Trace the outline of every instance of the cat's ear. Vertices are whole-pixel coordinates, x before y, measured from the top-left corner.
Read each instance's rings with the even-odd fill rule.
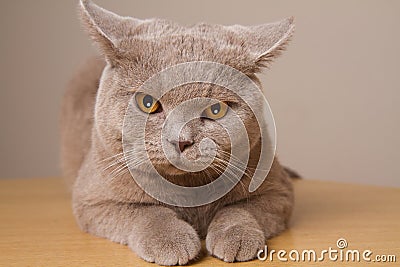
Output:
[[[290,17],[281,21],[273,23],[266,24],[255,26],[253,26],[251,30],[256,34],[256,38],[254,40],[253,50],[252,52],[255,57],[255,64],[261,67],[265,67],[275,58],[280,55],[282,51],[284,51],[294,32],[295,27],[294,22],[294,17]]]
[[[98,45],[101,51],[109,62],[118,59],[119,54],[118,45],[118,41],[128,35],[136,27],[143,21],[129,17],[122,17],[98,6],[89,0],[80,0],[79,9],[83,25],[89,33],[91,37]]]
[[[243,37],[251,55],[251,59],[257,67],[267,67],[272,60],[281,54],[281,53],[285,48],[294,32],[295,25],[294,24],[294,18],[291,17],[280,21],[272,23],[245,27],[232,26],[237,28],[234,30],[239,33]]]

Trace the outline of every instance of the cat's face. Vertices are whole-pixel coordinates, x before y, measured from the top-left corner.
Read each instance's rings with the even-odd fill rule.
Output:
[[[149,115],[146,122],[145,131],[145,143],[146,151],[158,171],[164,175],[183,174],[185,170],[193,172],[197,166],[201,167],[201,163],[216,156],[210,171],[223,167],[228,159],[231,151],[231,146],[241,146],[248,136],[253,140],[259,140],[259,131],[250,131],[258,128],[257,122],[250,109],[239,97],[228,90],[215,85],[197,84],[190,84],[173,89],[164,94],[158,102],[159,106],[156,112]],[[239,131],[240,126],[234,116],[239,116],[244,123],[248,133],[244,135]],[[230,123],[235,132],[230,132],[222,125]],[[230,135],[243,135],[244,136],[233,141]],[[183,166],[184,170],[174,167],[173,163]],[[207,139],[213,143],[201,143]],[[182,129],[178,126],[180,122],[183,122]]]
[[[147,116],[146,123],[143,127],[145,131],[144,140],[146,152],[156,169],[162,173],[172,175],[184,174],[185,172],[173,166],[171,160],[177,162],[184,160],[195,162],[200,159],[214,156],[215,150],[217,161],[213,162],[214,166],[211,171],[218,171],[229,157],[232,146],[241,146],[244,139],[240,138],[243,132],[232,133],[239,136],[234,143],[222,124],[235,123],[234,116],[239,117],[247,131],[245,138],[249,138],[251,150],[260,138],[259,126],[252,111],[247,103],[231,90],[217,85],[201,83],[193,83],[170,89],[158,99],[147,92],[140,91],[141,85],[152,76],[166,68],[181,63],[197,61],[215,62],[229,66],[242,72],[260,86],[255,74],[283,49],[293,30],[292,19],[273,24],[250,27],[199,24],[189,28],[183,27],[164,20],[149,20],[143,21],[131,18],[123,18],[102,9],[87,1],[82,1],[82,14],[83,20],[93,38],[99,45],[108,62],[101,79],[95,107],[95,125],[96,135],[109,153],[116,154],[122,152],[122,133],[125,113],[130,100],[134,100],[136,116]],[[252,106],[262,108],[262,103],[256,95],[249,97]],[[210,152],[202,154],[199,150],[202,140],[212,139],[213,145],[206,145],[201,150]],[[175,129],[176,124],[188,117],[192,118],[180,129]],[[146,166],[135,164],[145,172]],[[134,151],[135,156],[140,154],[144,151]],[[178,107],[182,107],[178,113],[173,111]],[[178,136],[174,131],[179,130]]]
[[[192,162],[214,156],[212,145],[201,148],[208,153],[201,154],[200,149],[201,141],[207,138],[211,139],[215,145],[217,159],[209,172],[216,171],[215,168],[222,169],[229,157],[231,146],[240,146],[249,137],[251,148],[260,137],[257,121],[248,105],[236,94],[230,90],[217,85],[198,83],[194,83],[177,87],[169,90],[158,100],[151,95],[137,90],[140,86],[134,78],[151,74],[151,70],[141,68],[107,67],[104,72],[98,93],[95,115],[95,126],[99,137],[107,148],[114,154],[120,153],[122,149],[122,129],[126,110],[130,100],[134,102],[134,115],[140,117],[146,116],[146,124],[138,127],[144,127],[146,152],[155,168],[163,175],[175,175],[184,174],[185,172],[173,166],[172,162],[179,162],[182,158]],[[230,123],[233,129],[239,129],[230,135],[244,135],[240,130],[240,125],[236,125],[235,117],[239,117],[246,129],[246,134],[234,142],[228,132],[221,124]],[[138,156],[132,159],[131,165],[135,165],[135,161],[139,158],[143,151],[136,150],[132,153]],[[175,121],[187,121],[182,129],[175,129]],[[252,99],[252,103],[261,107],[262,103],[259,99]],[[145,164],[136,166],[144,172],[148,168]],[[179,139],[176,138],[175,131],[179,131]],[[189,121],[186,117],[192,117]],[[168,152],[169,158],[165,157]],[[185,168],[190,169],[191,165]],[[178,106],[182,110],[177,110]]]

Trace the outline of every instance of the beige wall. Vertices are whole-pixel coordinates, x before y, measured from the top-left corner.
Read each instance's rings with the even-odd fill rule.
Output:
[[[362,183],[400,186],[400,143],[399,139],[400,123],[400,74],[399,68],[400,56],[400,1],[174,1],[97,0],[98,4],[125,15],[133,15],[139,18],[160,17],[175,20],[186,25],[201,21],[226,24],[255,24],[268,22],[292,15],[296,16],[297,30],[296,35],[287,52],[262,77],[277,124],[278,138],[278,151],[282,162],[296,169],[307,178]],[[0,177],[31,177],[59,175],[57,121],[59,105],[65,84],[73,71],[93,50],[85,34],[81,31],[76,15],[75,1],[27,1],[0,1],[1,50],[0,111],[1,124],[0,153]]]

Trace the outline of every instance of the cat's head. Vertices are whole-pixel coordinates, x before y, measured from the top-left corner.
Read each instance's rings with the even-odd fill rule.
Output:
[[[201,23],[190,27],[185,27],[169,21],[158,19],[141,20],[129,17],[122,17],[101,8],[89,1],[81,0],[80,7],[82,20],[90,35],[97,44],[107,63],[100,82],[95,109],[95,135],[104,148],[111,153],[116,154],[122,151],[122,131],[124,116],[130,99],[134,98],[136,102],[136,112],[147,115],[145,139],[146,151],[155,167],[162,172],[176,175],[185,173],[172,166],[164,154],[162,143],[164,138],[165,144],[170,145],[173,157],[195,160],[202,156],[199,150],[201,141],[209,137],[217,148],[217,157],[228,159],[232,146],[241,146],[232,142],[229,135],[220,122],[229,122],[234,115],[240,118],[246,129],[251,149],[255,146],[260,137],[259,127],[251,109],[239,96],[230,90],[221,86],[203,83],[195,83],[179,86],[168,91],[158,100],[145,92],[138,91],[145,81],[166,68],[182,63],[198,61],[214,62],[226,65],[243,73],[255,82],[261,90],[261,86],[255,74],[268,65],[283,50],[294,30],[293,19],[289,18],[279,22],[249,27],[236,25],[232,26],[213,25]],[[193,104],[193,108],[185,109],[189,112],[198,112],[198,117],[189,121],[181,130],[178,138],[170,131],[162,131],[167,116],[178,106],[186,101],[197,98],[207,98],[219,101],[197,108],[195,102],[187,102]],[[262,105],[258,96],[249,95],[252,106]],[[174,112],[174,120],[179,121],[185,114]]]

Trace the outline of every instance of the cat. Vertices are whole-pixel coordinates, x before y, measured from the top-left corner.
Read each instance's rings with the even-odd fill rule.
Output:
[[[61,114],[61,142],[62,164],[64,176],[71,180],[73,213],[79,226],[83,231],[126,245],[144,260],[162,265],[184,265],[198,257],[201,249],[201,240],[205,239],[207,252],[225,262],[246,261],[254,259],[267,240],[287,228],[294,204],[293,190],[289,172],[284,169],[275,156],[267,178],[255,192],[248,192],[250,179],[259,158],[261,137],[253,115],[243,101],[239,99],[228,107],[238,113],[248,131],[250,144],[250,155],[245,174],[232,190],[216,201],[195,207],[183,207],[166,204],[152,197],[139,187],[130,173],[123,153],[122,134],[124,116],[129,102],[143,83],[159,71],[177,64],[195,61],[215,62],[229,66],[242,72],[253,81],[261,92],[261,84],[256,75],[284,50],[294,31],[293,17],[274,23],[255,26],[229,26],[198,24],[191,27],[184,27],[169,21],[158,19],[141,20],[129,17],[122,17],[104,9],[87,0],[81,0],[79,6],[83,25],[99,48],[102,57],[91,58],[75,76],[69,85],[63,100]],[[203,185],[217,178],[221,171],[218,166],[207,172],[184,172],[169,164],[162,152],[160,131],[166,113],[180,103],[189,99],[204,95],[214,98],[225,97],[228,93],[224,88],[197,83],[178,87],[164,95],[150,113],[146,133],[146,148],[154,166],[166,179],[178,185],[190,187]],[[183,156],[196,158],[200,138],[209,137],[219,144],[220,158],[229,157],[230,149],[225,136],[214,119],[200,117],[195,123],[187,125],[189,131],[197,132],[187,140],[173,143]]]

